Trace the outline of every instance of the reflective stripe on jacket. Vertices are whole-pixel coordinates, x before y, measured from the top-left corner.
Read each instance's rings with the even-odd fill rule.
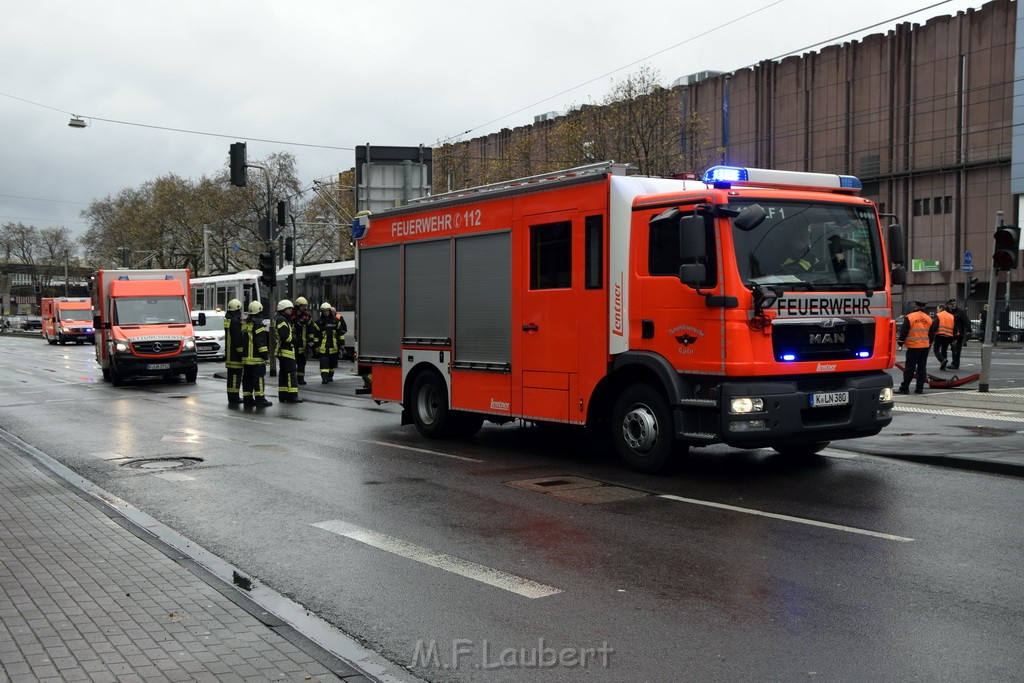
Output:
[[[282,314],[279,314],[275,321],[275,328],[277,336],[277,346],[275,352],[276,357],[295,359],[294,335],[291,321]]]
[[[260,365],[264,363],[269,354],[267,331],[260,320],[259,324],[255,324],[253,319],[249,318],[242,322],[241,328],[242,346],[242,364],[247,365]]]

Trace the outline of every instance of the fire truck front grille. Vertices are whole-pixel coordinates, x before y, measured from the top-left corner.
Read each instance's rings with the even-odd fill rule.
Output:
[[[773,325],[772,330],[773,353],[776,360],[781,362],[804,361],[834,361],[869,357],[873,354],[875,326],[873,322],[863,322],[856,320],[842,320],[830,319],[829,321]]]
[[[134,352],[139,355],[163,355],[179,351],[181,343],[177,340],[156,340],[152,341],[133,342],[132,347]]]

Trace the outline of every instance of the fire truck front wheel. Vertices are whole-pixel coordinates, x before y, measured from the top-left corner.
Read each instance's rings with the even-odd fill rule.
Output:
[[[452,417],[449,410],[446,389],[443,381],[436,372],[426,371],[419,374],[413,382],[411,396],[412,403],[411,410],[413,419],[418,432],[425,437],[432,438],[441,438],[447,435],[451,426]]]
[[[635,384],[626,388],[618,398],[613,409],[612,422],[612,438],[619,457],[628,467],[646,473],[656,473],[661,471],[669,464],[675,445],[672,416],[667,400],[657,390],[646,384]]]

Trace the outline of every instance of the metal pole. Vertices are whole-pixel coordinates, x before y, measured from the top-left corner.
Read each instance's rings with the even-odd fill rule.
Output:
[[[986,319],[981,356],[982,371],[979,383],[979,392],[988,392],[992,349],[993,331],[993,320],[995,316],[995,296],[997,284],[998,271],[996,270],[994,261],[990,257],[990,285],[988,289],[988,313]],[[1004,224],[1004,211],[996,211],[996,231]]]
[[[210,276],[209,257],[209,227],[204,225],[203,230],[203,276]]]
[[[64,296],[67,297],[69,296],[69,252],[65,252],[64,285]]]

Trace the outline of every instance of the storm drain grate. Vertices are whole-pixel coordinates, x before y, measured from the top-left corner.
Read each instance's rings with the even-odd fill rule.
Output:
[[[507,481],[505,485],[523,490],[539,493],[563,500],[583,504],[596,504],[620,501],[646,497],[651,494],[582,477],[570,476],[560,476],[534,479]]]

